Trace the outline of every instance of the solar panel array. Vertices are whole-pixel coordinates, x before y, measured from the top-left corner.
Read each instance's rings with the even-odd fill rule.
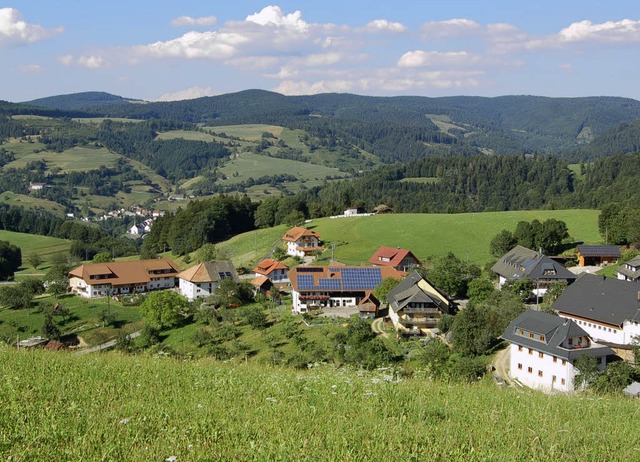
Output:
[[[328,271],[342,277],[324,278],[318,278],[318,285],[314,283],[314,274],[297,274],[298,290],[321,290],[325,291],[348,290],[372,290],[382,282],[381,272],[379,268],[368,268],[360,267],[356,268],[330,267]],[[304,268],[299,268],[298,272],[306,273],[318,271],[300,271]]]

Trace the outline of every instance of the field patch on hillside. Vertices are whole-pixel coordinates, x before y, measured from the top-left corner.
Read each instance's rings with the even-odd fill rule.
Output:
[[[98,168],[103,165],[107,167],[113,166],[120,155],[114,153],[103,147],[87,146],[76,146],[60,153],[51,151],[44,151],[18,154],[15,150],[16,159],[5,166],[5,168],[20,168],[25,167],[28,162],[44,160],[49,168],[58,167],[64,172],[77,171],[86,171]],[[12,151],[11,147],[4,145],[7,150]]]
[[[55,253],[68,252],[71,246],[71,242],[67,240],[52,237],[13,232],[4,230],[0,230],[0,240],[7,241],[21,248],[23,260],[23,268],[29,266],[26,260],[26,256],[32,253],[36,253],[40,256],[47,262]]]

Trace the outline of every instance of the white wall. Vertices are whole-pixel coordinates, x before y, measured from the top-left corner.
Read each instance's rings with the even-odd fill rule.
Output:
[[[553,356],[544,353],[542,358],[539,357],[539,351],[533,349],[530,355],[528,347],[522,347],[522,351],[519,351],[519,346],[515,344],[511,344],[510,349],[510,375],[525,385],[531,388],[547,391],[555,390],[562,391],[569,391],[573,390],[573,366],[567,361],[563,366],[561,358],[558,358],[554,364],[553,360]],[[542,378],[537,374],[542,371]],[[533,372],[527,371],[530,366]],[[523,366],[521,368],[517,367],[519,363]],[[557,380],[553,382],[554,374]],[[565,383],[561,384],[564,378]]]
[[[576,318],[566,314],[559,314],[560,316],[574,321],[584,330],[585,330],[594,341],[602,341],[619,344],[625,344],[630,343],[630,340],[625,342],[625,332],[621,329],[602,324]]]

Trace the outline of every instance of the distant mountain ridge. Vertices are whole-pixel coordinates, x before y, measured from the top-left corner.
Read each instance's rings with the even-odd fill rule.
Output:
[[[380,97],[332,93],[303,96],[288,96],[264,90],[246,90],[240,92],[180,101],[133,103],[142,102],[103,92],[88,92],[56,96],[30,101],[25,104],[65,110],[83,110],[96,115],[142,119],[158,118],[209,125],[270,124],[302,129],[328,143],[350,143],[374,153],[386,162],[404,161],[426,155],[441,154],[455,155],[533,153],[559,155],[570,152],[571,157],[598,157],[598,153],[585,147],[600,137],[631,126],[640,116],[640,101],[616,97],[557,98],[536,96],[511,96],[489,97],[459,96],[435,98],[416,96]]]

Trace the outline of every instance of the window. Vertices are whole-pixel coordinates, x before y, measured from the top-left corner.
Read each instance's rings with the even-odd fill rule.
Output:
[[[566,359],[565,361],[563,358],[562,363],[563,366],[566,365]]]
[[[518,346],[518,351],[523,351],[523,346],[521,345]]]
[[[541,352],[539,352],[538,356],[540,357],[538,358],[543,358],[544,356],[545,355]]]
[[[533,354],[533,351],[530,347],[528,350],[528,354],[531,355]]]
[[[543,377],[543,372],[544,371],[540,370],[538,372],[538,377]]]
[[[555,383],[557,380],[557,378],[554,374],[552,377],[552,383]]]
[[[563,379],[565,378],[561,379],[561,384],[564,385],[565,385],[565,379]]]
[[[532,367],[528,367],[528,373],[532,373]]]
[[[519,329],[519,333],[520,335],[524,335],[524,330],[523,329]]]
[[[553,362],[556,363],[557,363],[557,357],[554,356],[553,358]]]
[[[529,338],[534,338],[534,334],[530,332],[529,334]]]
[[[517,367],[520,371],[522,368],[522,364],[520,363],[518,363]]]
[[[542,335],[540,335],[539,338],[540,341],[544,341],[544,336]]]

